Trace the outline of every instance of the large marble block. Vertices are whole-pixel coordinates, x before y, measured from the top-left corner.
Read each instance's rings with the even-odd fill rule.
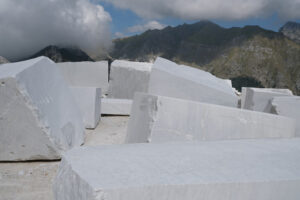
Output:
[[[229,107],[184,100],[148,94],[137,93],[134,99],[127,131],[126,143],[139,143],[148,142],[155,143],[175,141],[188,141],[211,140],[241,139],[258,138],[289,138],[295,136],[295,120],[285,117],[269,114],[244,110]]]
[[[54,195],[56,200],[131,200],[135,199],[150,200],[158,199],[163,200],[254,200],[298,200],[300,195],[300,139],[274,139],[272,140],[244,140],[222,141],[191,143],[141,144],[89,147],[77,148],[66,153],[63,158],[54,184]]]
[[[299,137],[300,137],[300,97],[298,96],[294,96],[292,97],[277,97],[273,98],[272,103],[272,113],[287,117],[294,118],[296,121],[296,136]]]
[[[135,92],[147,92],[148,88],[149,81],[151,69],[153,64],[149,63],[139,62],[135,62],[119,60],[115,60],[111,65],[111,70],[109,84],[108,98],[125,99],[133,99]]]
[[[56,64],[46,57],[39,57],[39,58],[17,63],[1,65],[0,70],[0,161],[46,160],[59,159],[62,152],[71,149],[72,147],[81,145],[84,141],[84,127],[80,111],[72,95],[71,91],[67,85]]]
[[[271,106],[272,108],[271,102],[272,98],[282,96],[293,96],[293,93],[288,89],[281,89],[261,88],[242,88],[241,108],[244,109],[262,112],[271,113]]]
[[[93,129],[96,128],[100,120],[101,116],[101,88],[87,87],[71,87],[72,92],[75,99],[81,111],[81,113],[83,117],[83,121],[85,125],[85,128],[89,129]]]
[[[103,94],[107,93],[108,87],[108,62],[106,61],[102,61],[98,62],[73,62],[57,63],[57,64],[60,68],[69,86],[74,87],[92,87],[101,88]]]
[[[158,95],[184,99],[222,105],[226,106],[237,107],[238,99],[228,81],[218,78],[207,72],[197,69],[182,65],[177,65],[177,64],[162,58],[157,58],[154,64],[151,72],[148,92],[154,94]]]
[[[126,99],[116,99],[106,98],[102,98],[101,102],[102,104],[102,106],[101,111],[102,115],[113,115],[126,116],[130,115],[132,103],[132,100]]]

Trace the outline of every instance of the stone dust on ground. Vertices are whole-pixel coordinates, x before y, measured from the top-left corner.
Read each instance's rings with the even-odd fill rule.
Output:
[[[52,187],[52,183],[58,169],[59,164],[58,160],[53,162],[19,162],[15,163],[11,162],[7,163],[0,163],[0,200],[53,200]],[[124,141],[129,117],[123,116],[118,116],[114,117],[102,117],[101,122],[95,130],[87,130],[85,146],[105,145],[114,144],[122,144]]]

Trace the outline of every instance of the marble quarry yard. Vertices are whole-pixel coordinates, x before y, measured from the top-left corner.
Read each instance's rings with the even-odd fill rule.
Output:
[[[231,80],[225,80],[205,71],[176,63],[160,57],[152,63],[133,62],[124,60],[114,60],[110,65],[108,61],[55,63],[45,56],[21,62],[0,64],[0,200],[171,200],[300,200],[300,97],[293,94],[289,89],[259,88],[244,87],[240,93],[232,86]]]

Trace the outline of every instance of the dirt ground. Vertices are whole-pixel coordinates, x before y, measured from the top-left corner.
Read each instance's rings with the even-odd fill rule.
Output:
[[[53,200],[52,187],[52,182],[58,170],[59,162],[30,162],[8,163],[0,163],[0,200]],[[105,145],[116,144],[120,144],[124,142],[128,121],[129,117],[121,117],[102,117],[101,122],[95,130],[87,130],[85,146]]]

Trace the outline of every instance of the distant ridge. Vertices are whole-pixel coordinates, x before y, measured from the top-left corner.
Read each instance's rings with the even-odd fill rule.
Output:
[[[231,28],[223,28],[216,24],[209,21],[203,21],[193,24],[185,24],[175,27],[167,27],[161,30],[150,30],[138,35],[126,38],[118,39],[114,41],[114,48],[110,55],[115,59],[125,59],[137,61],[153,61],[158,56],[166,58],[179,63],[188,65],[203,69],[223,78],[235,80],[239,88],[244,85],[255,84],[260,87],[283,88],[290,88],[295,94],[300,94],[300,45],[290,39],[281,32],[277,32],[266,30],[258,26],[246,26],[242,28],[235,27]]]
[[[72,62],[89,61],[93,61],[85,52],[77,48],[66,48],[54,46],[49,46],[45,48],[31,56],[29,58],[23,59],[21,60],[25,60],[38,57],[41,56],[45,56],[57,63],[62,62]]]

